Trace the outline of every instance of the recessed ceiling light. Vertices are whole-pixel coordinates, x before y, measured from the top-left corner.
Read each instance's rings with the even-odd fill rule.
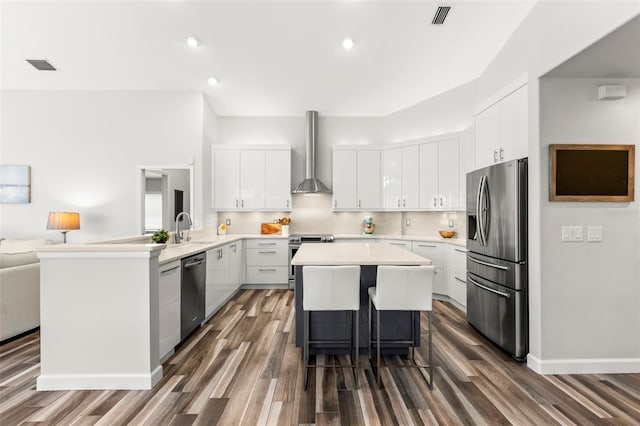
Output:
[[[199,41],[196,37],[192,36],[188,36],[186,39],[188,45],[192,47],[196,47],[199,45]]]
[[[207,81],[209,85],[214,86],[215,86],[219,83],[217,79],[213,76],[210,76]]]
[[[342,43],[343,48],[347,50],[351,49],[353,47],[354,43],[352,39],[348,38],[346,38]]]

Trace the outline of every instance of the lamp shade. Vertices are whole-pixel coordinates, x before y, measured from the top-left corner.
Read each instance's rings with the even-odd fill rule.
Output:
[[[47,229],[62,230],[76,230],[80,229],[80,224],[79,213],[75,212],[50,212],[48,216]]]

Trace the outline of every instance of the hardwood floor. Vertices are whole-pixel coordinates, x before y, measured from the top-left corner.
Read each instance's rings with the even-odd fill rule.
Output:
[[[204,326],[191,336],[165,364],[163,380],[152,391],[73,391],[35,392],[35,382],[39,372],[39,336],[37,332],[0,346],[0,423],[4,426],[21,424],[104,425],[132,424],[171,425],[230,424],[263,425],[319,424],[400,424],[487,424],[543,425],[552,424],[640,424],[640,374],[539,376],[489,344],[466,322],[464,314],[448,303],[434,301],[434,331],[435,385],[431,392],[416,369],[382,369],[383,390],[377,390],[370,369],[359,371],[360,388],[355,390],[350,369],[311,369],[309,391],[303,392],[301,352],[294,344],[293,292],[286,290],[247,290],[240,292]],[[348,359],[328,357],[324,362],[348,363]],[[416,358],[426,358],[424,344],[416,353]]]

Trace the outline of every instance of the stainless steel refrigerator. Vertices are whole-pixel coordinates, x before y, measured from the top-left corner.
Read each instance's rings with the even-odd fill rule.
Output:
[[[527,158],[502,163],[467,173],[467,321],[493,342],[507,351],[516,359],[523,360],[528,352],[528,288],[527,242]]]

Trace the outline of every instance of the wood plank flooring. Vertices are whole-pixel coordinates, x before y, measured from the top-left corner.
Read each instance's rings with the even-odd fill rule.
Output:
[[[142,424],[157,425],[294,425],[298,424],[399,425],[421,424],[542,425],[640,424],[640,374],[541,376],[534,373],[485,341],[466,321],[464,314],[446,302],[434,301],[434,331],[435,385],[430,392],[420,371],[413,369],[382,370],[383,390],[377,390],[370,369],[359,371],[360,388],[356,390],[350,369],[311,369],[309,391],[303,391],[301,352],[294,344],[293,292],[288,290],[242,290],[210,320],[187,340],[165,364],[163,380],[152,391],[34,391],[39,369],[39,332],[34,333],[0,346],[0,425],[5,426],[23,424],[100,425]],[[322,357],[321,362],[349,363],[348,357]],[[426,358],[426,344],[415,353],[420,362]],[[424,318],[421,330],[425,339],[427,323]],[[395,357],[391,362],[403,362]],[[368,365],[364,356],[361,364]]]

